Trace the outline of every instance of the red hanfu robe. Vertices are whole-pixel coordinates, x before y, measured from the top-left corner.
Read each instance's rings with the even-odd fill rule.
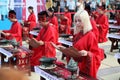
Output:
[[[66,16],[64,19],[61,19],[59,30],[59,33],[62,34],[62,33],[66,34],[70,34],[70,31],[69,20]]]
[[[55,36],[56,32],[56,31],[54,27],[52,26],[54,25],[49,24],[48,23],[47,28],[42,28],[39,33],[38,37],[36,38],[38,41],[42,40],[45,44],[41,46],[40,46],[37,48],[35,48],[33,49],[34,53],[31,58],[31,64],[32,66],[39,65],[40,64],[39,60],[42,56],[51,57],[55,57],[56,55],[56,53],[55,48],[51,45],[51,41],[52,42],[56,44],[56,34]]]
[[[98,42],[99,33],[98,29],[96,25],[96,23],[94,19],[90,18],[90,21],[93,29],[92,30],[92,31],[95,35],[97,39]]]
[[[73,46],[79,51],[84,50],[88,51],[88,55],[86,56],[84,56],[80,57],[80,61],[78,61],[78,65],[80,69],[80,71],[95,78],[96,78],[96,75],[101,63],[101,61],[104,57],[103,58],[104,55],[102,51],[100,51],[102,50],[98,48],[98,44],[94,34],[92,31],[89,32],[81,36],[81,33],[78,33],[77,36],[76,34],[74,38],[77,37],[75,42],[75,39],[74,42]]]
[[[29,29],[32,30],[35,26],[36,28],[36,18],[34,13],[31,13],[28,17],[27,23],[28,22],[30,22]]]
[[[53,24],[57,32],[56,35],[57,42],[59,45],[58,40],[59,35],[58,28],[58,20],[56,16],[51,17],[49,18],[49,22]]]
[[[69,19],[69,24],[71,28],[72,21],[71,14],[70,12],[65,12],[64,15],[66,17]]]
[[[55,25],[56,30],[58,31],[58,20],[56,16],[51,17],[49,18],[49,22]]]
[[[99,16],[96,20],[96,24],[101,25],[98,27],[99,33],[99,37],[98,42],[102,43],[100,42],[106,42],[107,41],[107,37],[108,29],[109,25],[107,16],[104,14],[103,14],[99,15]]]
[[[22,46],[22,28],[19,22],[17,21],[15,22],[13,22],[13,23],[10,30],[4,30],[5,33],[10,33],[12,35],[5,38],[9,39],[14,38],[15,38],[18,43],[19,41]]]

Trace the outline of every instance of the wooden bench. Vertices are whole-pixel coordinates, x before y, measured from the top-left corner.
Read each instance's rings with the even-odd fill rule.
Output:
[[[110,40],[112,42],[110,52],[114,51],[112,50],[114,49],[118,49],[118,41],[120,41],[120,34],[118,33],[114,34],[116,33],[110,33],[112,34],[108,34],[107,36]]]

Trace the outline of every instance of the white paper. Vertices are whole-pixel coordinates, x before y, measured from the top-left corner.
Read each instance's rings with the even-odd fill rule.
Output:
[[[0,48],[0,53],[1,53],[7,56],[8,58],[13,56],[12,53],[11,53],[8,51],[2,48]]]
[[[39,33],[36,31],[30,31],[29,33],[32,35],[38,36]]]
[[[115,58],[120,59],[120,53],[116,53],[114,56]]]
[[[72,42],[64,40],[65,39],[59,39],[58,42],[59,42],[66,45],[70,46],[74,46],[72,44]]]
[[[42,70],[37,66],[34,67],[36,73],[37,73],[41,76],[47,80],[60,80],[58,78],[53,76]]]

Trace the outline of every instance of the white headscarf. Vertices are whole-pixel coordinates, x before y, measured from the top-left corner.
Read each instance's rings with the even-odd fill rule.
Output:
[[[86,10],[79,10],[79,11],[75,13],[74,17],[74,21],[75,23],[75,18],[78,17],[80,18],[84,26],[83,27],[83,34],[84,34],[90,31],[91,29],[92,31],[92,26],[90,20],[90,18]],[[75,25],[74,30],[74,34],[76,34],[80,32],[80,31],[79,27],[76,27]]]

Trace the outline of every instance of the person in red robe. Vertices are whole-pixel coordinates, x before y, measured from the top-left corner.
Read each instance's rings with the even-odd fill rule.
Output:
[[[56,39],[58,39],[59,35],[58,26],[58,20],[56,16],[54,14],[54,9],[53,8],[49,8],[47,11],[49,18],[48,16],[48,21],[53,24],[57,32],[56,37]],[[57,40],[57,44],[59,44],[58,41],[59,40]]]
[[[17,42],[20,42],[20,45],[22,45],[22,28],[19,22],[17,21],[16,16],[16,12],[14,10],[10,10],[8,15],[10,15],[8,17],[11,22],[13,22],[11,27],[10,30],[6,30],[2,31],[2,33],[6,38],[7,39],[16,39]]]
[[[42,27],[42,28],[39,33],[36,39],[34,38],[28,39],[26,40],[33,48],[34,53],[33,54],[31,58],[31,65],[33,66],[40,65],[39,59],[44,56],[49,57],[55,57],[56,56],[56,52],[55,49],[51,44],[52,41],[55,45],[56,43],[56,35],[55,34],[57,33],[55,27],[54,29],[54,25],[48,22],[47,19],[47,12],[45,11],[41,11],[43,12],[38,13],[38,20],[40,24]]]
[[[114,24],[116,25],[120,25],[120,11],[116,11],[115,20],[118,22],[116,23]]]
[[[71,52],[68,53],[67,50],[65,53],[64,49],[69,50],[62,46],[55,46],[53,43],[53,46],[57,48],[59,50],[64,51],[64,54],[68,57],[73,57],[74,60],[78,62],[78,66],[80,71],[81,72],[90,76],[94,78],[98,78],[96,76],[102,60],[104,59],[104,51],[98,47],[98,42],[96,38],[94,33],[92,31],[92,27],[89,16],[87,12],[88,11],[83,10],[79,10],[76,14],[75,12],[74,18],[75,30],[73,41],[73,48],[74,48],[76,49],[73,49],[73,51],[70,49]],[[77,49],[77,53],[75,52],[73,52],[74,50],[76,51]]]
[[[71,13],[69,12],[69,8],[66,6],[64,9],[65,13],[64,11],[64,16],[68,18],[69,20],[69,24],[71,28],[72,22]]]
[[[33,8],[34,7],[30,6],[29,5],[28,10],[30,14],[28,17],[28,20],[24,22],[27,22],[25,23],[29,25],[29,30],[31,30],[36,27],[36,17],[34,13]]]
[[[65,14],[61,14],[60,16],[60,20],[59,33],[62,34],[70,34],[71,33],[70,30],[69,19],[65,16],[63,15]]]
[[[29,31],[34,30],[32,29],[36,27],[36,17],[34,13],[33,8],[34,7],[30,6],[29,5],[28,10],[30,14],[28,17],[28,20],[26,21],[24,21],[23,33],[23,37],[27,37],[28,36],[32,37],[32,35],[29,35]]]
[[[101,5],[103,6],[98,6],[97,12],[98,10],[99,15],[96,19],[96,23],[99,31],[99,37],[98,42],[103,43],[101,42],[106,42],[107,40],[107,35],[108,31],[109,27],[108,29],[109,25],[109,24],[107,16],[106,16],[104,11],[105,9],[105,5]]]
[[[58,20],[56,16],[54,14],[54,9],[53,8],[49,8],[47,11],[49,18],[48,17],[49,22],[53,24],[53,26],[54,24],[56,29],[58,32]]]
[[[85,9],[88,13],[90,17],[90,21],[92,26],[92,30],[95,35],[98,41],[99,33],[94,17],[92,15],[90,5],[85,5]]]

